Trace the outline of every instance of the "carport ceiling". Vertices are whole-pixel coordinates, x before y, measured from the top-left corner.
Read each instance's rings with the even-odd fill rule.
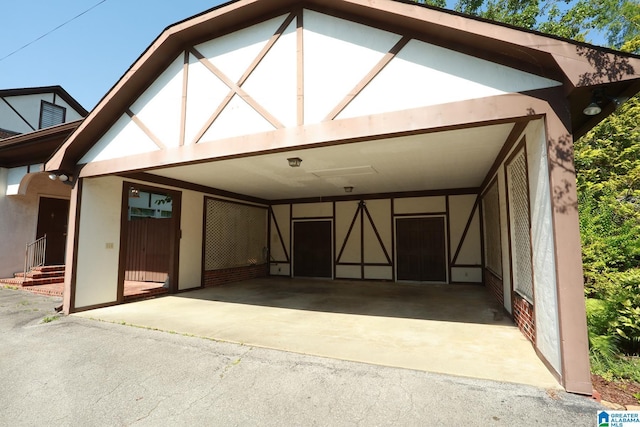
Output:
[[[369,141],[297,150],[159,169],[148,172],[153,174],[268,200],[339,196],[345,195],[344,187],[353,187],[353,195],[362,194],[467,188],[480,186],[513,128],[513,123],[502,124]],[[287,160],[290,156],[303,159],[300,167],[289,167]]]

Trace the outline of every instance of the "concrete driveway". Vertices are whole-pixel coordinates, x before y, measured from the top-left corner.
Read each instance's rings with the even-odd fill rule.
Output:
[[[562,388],[537,356],[532,346],[495,304],[485,288],[477,285],[417,285],[364,282],[264,278],[79,313],[79,317],[91,318],[259,347],[288,351],[310,355],[468,377],[510,382],[557,389]]]
[[[85,319],[78,316],[56,317],[53,309],[61,300],[20,291],[0,289],[0,425],[13,427],[41,425],[72,426],[182,426],[205,425],[238,426],[491,426],[595,425],[597,411],[605,408],[585,397],[529,386],[465,378],[324,358],[240,345]]]

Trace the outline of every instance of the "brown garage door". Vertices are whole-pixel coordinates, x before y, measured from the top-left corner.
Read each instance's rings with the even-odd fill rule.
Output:
[[[397,280],[446,282],[446,261],[445,228],[444,217],[430,217],[428,218],[409,218],[397,219],[396,226],[397,254]]]
[[[294,241],[293,260],[294,276],[299,277],[307,277],[332,278],[332,245],[331,241],[332,231],[332,225],[331,221],[303,221],[301,222],[294,222]]]

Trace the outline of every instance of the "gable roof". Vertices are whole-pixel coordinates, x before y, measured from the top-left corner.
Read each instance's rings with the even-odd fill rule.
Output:
[[[138,59],[98,104],[88,117],[47,164],[47,169],[72,169],[78,160],[92,145],[183,50],[201,42],[221,36],[292,10],[305,8],[340,17],[411,37],[537,75],[562,82],[570,105],[574,137],[581,136],[606,116],[592,117],[584,116],[581,111],[590,101],[593,88],[605,85],[610,96],[632,96],[640,90],[640,57],[543,34],[460,14],[455,12],[397,0],[382,0],[375,2],[363,0],[235,0],[206,11],[166,28]],[[610,113],[614,108],[610,106],[604,113]]]
[[[8,168],[27,165],[31,165],[45,162],[55,150],[59,148],[66,139],[80,124],[83,120],[75,120],[77,121],[69,122],[23,134],[20,134],[0,140],[0,167],[4,167]]]
[[[58,85],[53,86],[48,86],[24,88],[8,89],[0,89],[0,97],[5,97],[40,94],[47,93],[54,93],[61,98],[83,117],[87,116],[88,111],[64,89]]]

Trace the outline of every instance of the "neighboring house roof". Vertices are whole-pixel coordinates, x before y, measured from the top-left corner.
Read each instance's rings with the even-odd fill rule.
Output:
[[[82,122],[82,119],[76,121],[70,122],[24,134],[15,135],[5,139],[0,140],[0,167],[4,167],[8,168],[27,165],[31,165],[45,162],[63,143],[67,138]]]
[[[4,97],[39,94],[46,93],[54,93],[61,98],[82,116],[86,116],[89,112],[65,90],[59,85],[53,86],[33,87],[27,88],[5,89],[0,89],[0,97]]]
[[[606,86],[608,94],[612,96],[631,96],[640,91],[640,57],[468,16],[450,11],[402,1],[336,0],[235,0],[168,27],[146,50],[107,94],[47,164],[47,170],[73,169],[80,158],[113,124],[181,52],[195,44],[221,36],[292,10],[309,9],[373,26],[400,34],[409,34],[414,38],[563,83],[564,93],[569,102],[570,111],[563,111],[575,137],[583,135],[615,108],[612,102],[604,107],[602,116],[593,117],[582,115],[582,110],[590,102],[594,88]]]
[[[20,134],[17,132],[0,128],[0,140],[2,139],[11,137]]]

